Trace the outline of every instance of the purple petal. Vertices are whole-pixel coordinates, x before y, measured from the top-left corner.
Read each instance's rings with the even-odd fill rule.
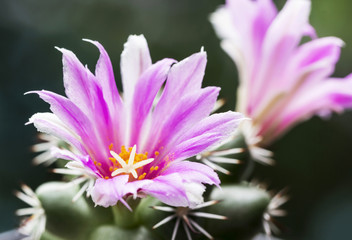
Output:
[[[263,40],[270,25],[277,14],[277,10],[272,0],[259,0],[255,1],[241,0],[237,0],[235,1],[226,1],[226,7],[228,10],[232,20],[233,26],[238,32],[243,40],[242,44],[246,44],[247,49],[252,55],[256,55],[257,53],[261,51]],[[228,29],[228,31],[233,31],[233,29]]]
[[[52,135],[60,139],[61,139],[75,147],[76,149],[82,153],[86,153],[84,146],[81,143],[81,137],[79,136],[75,133],[71,131],[69,127],[68,127],[55,115],[51,113],[38,113],[36,114],[35,114],[30,118],[28,123],[33,123],[34,125],[38,130],[38,131],[43,132],[47,134]]]
[[[312,39],[316,39],[318,37],[316,32],[313,26],[309,24],[307,24],[304,29],[303,31],[303,35],[306,36],[310,37]]]
[[[154,115],[163,115],[170,110],[170,106],[178,105],[181,96],[189,95],[189,94],[194,92],[200,90],[205,70],[206,62],[206,52],[202,52],[191,55],[191,56],[172,66],[166,83],[165,88],[160,99],[155,108]]]
[[[97,80],[95,76],[85,67],[81,63],[73,53],[65,49],[59,49],[63,54],[64,82],[66,95],[81,111],[95,123],[96,138],[102,148],[107,146],[112,142],[117,142],[116,136],[109,137],[111,132],[117,132],[118,128],[121,128],[121,121],[115,117],[112,120],[119,123],[112,126],[111,116],[120,116],[117,112],[117,108],[122,108],[121,100],[118,94],[109,57],[103,48],[99,43],[90,41],[98,47],[101,53],[97,66],[96,71],[99,82]],[[106,97],[109,100],[108,105],[105,99]]]
[[[204,184],[212,184],[219,185],[220,181],[214,170],[203,164],[192,162],[185,161],[181,162],[173,162],[166,170],[162,172],[162,175],[157,177],[152,180],[153,182],[143,187],[143,192],[155,197],[167,204],[173,206],[194,207],[203,201],[202,195],[205,189]]]
[[[216,144],[220,141],[225,139],[234,132],[238,125],[243,119],[243,115],[239,113],[231,112],[226,113],[214,114],[204,119],[198,123],[183,136],[180,139],[174,149],[175,160],[180,159],[185,159],[189,157],[193,156],[202,152]]]
[[[340,113],[346,108],[352,108],[352,74],[343,79],[329,79],[315,87],[313,92],[311,89],[307,89],[296,97],[297,99],[289,104],[286,108],[278,117],[281,119],[279,124],[273,133],[273,137],[281,135],[295,124],[300,121],[307,119],[316,114],[326,115],[327,113],[336,112]]]
[[[218,185],[220,182],[215,172],[210,168],[200,163],[186,162],[180,162],[173,164],[159,176],[151,180],[139,180],[132,182],[128,182],[129,175],[123,175],[108,179],[97,179],[94,187],[91,192],[92,198],[96,205],[107,207],[115,205],[119,201],[123,201],[123,197],[130,194],[137,196],[138,190],[157,198],[167,204],[174,206],[193,206],[196,204],[191,200],[200,199],[205,187],[193,189],[186,186],[192,186],[199,185],[204,183],[209,184],[214,184]]]
[[[310,8],[311,4],[310,1],[287,1],[284,7],[273,21],[269,29],[264,40],[263,47],[263,60],[268,60],[275,56],[275,62],[281,59],[286,59],[287,54],[290,54],[292,50],[298,45],[302,37],[307,25],[309,25],[309,18]],[[278,50],[281,52],[276,52]],[[273,61],[269,62],[272,63]]]
[[[51,152],[56,158],[60,158],[62,159],[69,160],[82,163],[85,163],[89,161],[89,155],[84,156],[80,155],[77,155],[68,150],[64,149],[54,148]]]
[[[298,45],[303,35],[307,25],[309,25],[308,21],[310,10],[310,1],[287,1],[285,6],[273,21],[269,28],[263,41],[262,52],[262,56],[257,66],[259,69],[253,69],[253,74],[250,79],[251,83],[250,95],[247,96],[250,102],[248,106],[248,110],[251,115],[252,109],[261,108],[264,102],[271,98],[270,89],[275,88],[276,83],[282,80],[282,70],[288,65],[294,50]]]
[[[156,145],[151,149],[159,150],[163,148],[165,153],[171,150],[175,141],[185,132],[189,131],[193,127],[201,120],[209,115],[215,103],[219,92],[219,88],[211,87],[207,87],[191,95],[181,98],[176,106],[169,106],[168,111],[165,111],[163,115],[156,114],[156,116],[153,115],[153,124],[151,128],[154,131],[150,134],[149,141],[154,141],[154,144],[150,143],[150,147]]]
[[[97,205],[104,206],[102,207],[107,207],[116,205],[119,200],[125,195],[122,187],[128,182],[128,175],[123,175],[108,179],[104,179],[100,178],[96,180],[95,184],[91,191],[91,194],[93,202]]]
[[[198,53],[196,53],[185,59],[180,62],[173,65],[168,76],[168,80],[165,87],[163,94],[161,98],[160,105],[164,105],[170,104],[176,102],[178,98],[175,96],[184,95],[189,93],[200,89],[204,75],[207,59],[206,52],[202,51]],[[161,106],[157,107],[162,108]]]
[[[180,162],[175,162],[173,163],[162,173],[164,176],[175,173],[178,173],[185,182],[191,182],[209,184],[211,185],[214,184],[219,187],[220,181],[220,180],[218,176],[215,171],[211,168],[203,164],[196,162],[182,161],[178,161]]]
[[[315,84],[330,76],[334,72],[336,64],[340,56],[341,47],[342,47],[344,43],[341,39],[333,37],[325,37],[327,38],[322,38],[311,41],[299,47],[297,53],[292,60],[292,66],[297,62],[297,69],[294,70],[298,76],[300,72],[310,72],[314,77],[310,79],[310,84]]]
[[[77,106],[68,99],[64,97],[54,93],[47,91],[34,91],[28,93],[36,93],[45,101],[50,104],[50,108],[55,115],[72,131],[79,136],[82,143],[85,146],[86,150],[85,152],[90,152],[93,159],[107,159],[108,151],[101,151],[101,149],[107,149],[110,143],[106,137],[99,137],[99,133],[104,134],[104,123],[101,131],[99,131],[99,126],[96,120],[92,120],[87,117]]]
[[[329,90],[325,86],[331,86],[331,90],[339,94],[340,90],[336,90],[343,81],[332,81],[326,79],[334,70],[335,66],[340,54],[340,49],[343,43],[340,39],[331,37],[314,40],[302,45],[292,57],[290,64],[283,75],[284,81],[277,82],[274,88],[272,86],[268,95],[274,99],[274,95],[286,91],[285,95],[282,95],[281,99],[274,104],[271,104],[271,108],[263,116],[260,122],[261,126],[260,134],[265,135],[267,142],[275,136],[281,135],[286,130],[282,127],[291,125],[294,118],[289,118],[291,123],[289,125],[287,119],[282,125],[279,121],[281,120],[280,116],[289,114],[290,109],[295,108],[300,104],[304,105],[311,104],[303,109],[315,108],[317,104],[313,103],[313,100],[306,100],[312,97],[316,98],[318,94],[323,94],[323,89]],[[300,115],[306,117],[314,115],[313,111],[307,115],[304,110]],[[328,112],[330,112],[331,105],[327,103],[326,107]],[[269,105],[270,103],[263,101],[262,106]],[[274,130],[279,124],[281,129]],[[278,132],[273,136],[272,131]],[[326,101],[318,101],[323,104]],[[262,109],[258,108],[257,113]],[[337,82],[335,87],[333,82]],[[320,105],[319,109],[324,107]],[[292,113],[293,116],[298,113]]]
[[[61,48],[56,48],[63,53],[63,58],[62,60],[63,64],[63,69],[65,92],[67,97],[83,111],[87,116],[91,111],[91,104],[94,102],[92,98],[92,89],[94,89],[96,84],[94,80],[94,76],[87,68],[83,66],[74,53],[68,50]]]
[[[74,161],[80,163],[85,167],[84,171],[88,172],[89,174],[97,178],[101,178],[102,177],[101,175],[94,164],[89,155],[84,155],[86,156],[74,154],[70,151],[64,149],[54,148],[49,152],[54,156],[54,157],[62,159]],[[86,173],[82,171],[82,175]]]
[[[141,189],[146,185],[150,184],[152,182],[149,180],[141,180],[133,182],[128,182],[129,175],[123,175],[108,179],[103,179],[101,178],[97,180],[91,192],[92,198],[95,204],[100,206],[107,207],[116,205],[119,200],[123,203],[131,210],[124,200],[123,197],[130,194],[137,196],[137,191]]]
[[[249,115],[253,107],[251,102],[263,94],[258,94],[256,89],[253,89],[254,81],[256,86],[258,81],[262,81],[256,76],[260,68],[263,63],[261,63],[263,43],[270,27],[277,14],[276,8],[271,0],[260,0],[256,1],[242,0],[227,1],[225,6],[220,8],[211,15],[211,20],[217,33],[222,40],[221,45],[224,50],[235,62],[239,72],[241,84],[239,94],[249,101],[239,101],[239,109]]]
[[[136,83],[133,101],[131,121],[131,138],[130,140],[131,144],[136,143],[142,130],[143,124],[147,118],[148,114],[150,114],[152,108],[153,102],[156,96],[162,85],[165,81],[171,65],[176,61],[172,59],[164,59],[154,64],[146,70],[140,77],[137,83]]]
[[[62,96],[52,92],[43,90],[41,91],[32,91],[25,94],[34,93],[38,94],[41,99],[50,104],[50,108],[53,113],[67,126],[79,136],[83,139],[87,138],[90,132],[89,133],[90,126],[87,126],[90,122],[86,115],[73,103],[68,99]]]
[[[99,42],[86,39],[84,40],[93,44],[98,48],[100,52],[100,56],[96,66],[95,74],[98,81],[102,88],[103,94],[105,100],[108,104],[110,111],[112,115],[118,111],[122,107],[122,103],[121,98],[117,89],[112,66],[109,56],[104,48]]]
[[[187,196],[184,186],[184,181],[178,173],[173,173],[175,174],[170,174],[157,177],[152,180],[152,183],[147,185],[143,187],[143,192],[144,192],[158,199],[166,204],[173,206],[185,206],[183,207],[189,206],[189,202]]]
[[[114,74],[111,62],[109,57],[103,46],[99,42],[85,39],[83,39],[95,45],[100,50],[100,56],[96,66],[95,72],[97,85],[92,91],[92,98],[93,108],[91,109],[92,115],[96,122],[101,125],[98,132],[102,135],[100,139],[106,139],[106,144],[108,145],[113,142],[117,145],[122,144],[120,139],[123,139],[122,133],[126,123],[125,124],[124,112],[125,110],[115,82]],[[106,134],[103,134],[104,130]]]

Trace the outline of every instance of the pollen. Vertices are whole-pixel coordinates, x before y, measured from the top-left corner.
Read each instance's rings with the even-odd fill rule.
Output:
[[[153,166],[150,168],[150,172],[157,171],[159,168],[159,166]]]
[[[159,154],[159,152],[157,151],[155,151],[155,156],[158,156]]]
[[[112,150],[113,148],[113,144],[112,142],[109,146],[109,150]]]
[[[100,162],[94,161],[94,165],[97,166],[102,166],[102,164]]]
[[[138,177],[138,180],[141,180],[145,178],[146,174],[147,173],[144,173]]]

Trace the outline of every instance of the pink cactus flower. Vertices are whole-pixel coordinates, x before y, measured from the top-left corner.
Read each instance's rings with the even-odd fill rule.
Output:
[[[96,41],[86,40],[96,46],[100,52],[100,57],[96,66],[95,74],[82,64],[72,52],[65,49],[58,49],[63,55],[64,86],[67,98],[45,90],[29,92],[36,93],[45,101],[50,104],[51,113],[36,113],[28,120],[40,131],[62,139],[73,147],[75,151],[56,149],[56,157],[70,160],[67,166],[71,171],[80,172],[92,180],[88,189],[95,204],[106,207],[115,205],[119,200],[128,207],[124,197],[131,195],[135,197],[151,195],[170,205],[177,206],[195,206],[203,201],[202,194],[206,188],[203,184],[220,184],[219,178],[212,169],[203,164],[184,160],[201,152],[227,137],[237,126],[242,117],[240,113],[228,112],[209,116],[217,99],[219,87],[201,87],[206,64],[206,54],[203,50],[179,62],[172,59],[164,59],[152,64],[146,40],[143,36],[130,36],[121,55],[121,71],[124,95],[118,93],[112,67],[109,57],[102,45]]]
[[[309,23],[309,17],[311,5],[310,0],[288,0],[283,9],[279,13],[271,0],[227,0],[225,5],[220,7],[216,12],[211,15],[211,20],[221,41],[221,46],[236,64],[239,74],[240,85],[238,91],[238,111],[243,113],[252,119],[252,124],[261,138],[260,145],[264,146],[275,140],[299,122],[306,120],[315,115],[325,116],[333,112],[341,113],[344,109],[352,106],[352,75],[342,78],[335,78],[331,77],[340,55],[340,49],[343,45],[343,41],[335,37],[317,38],[314,29]],[[302,37],[307,36],[314,39],[301,44]]]

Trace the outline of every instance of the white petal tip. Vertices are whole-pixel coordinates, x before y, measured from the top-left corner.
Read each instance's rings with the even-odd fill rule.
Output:
[[[100,46],[98,45],[100,45],[97,41],[85,38],[82,38],[82,41],[88,42],[98,47]]]

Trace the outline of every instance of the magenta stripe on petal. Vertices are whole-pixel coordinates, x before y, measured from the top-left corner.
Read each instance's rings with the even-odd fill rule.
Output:
[[[65,92],[68,98],[75,104],[80,107],[82,111],[86,114],[90,113],[91,105],[93,102],[91,98],[91,92],[94,87],[95,82],[91,80],[95,77],[91,73],[88,68],[84,67],[82,63],[78,59],[75,54],[68,50],[61,48],[56,48],[64,55],[62,60],[63,64],[64,84],[65,88]]]
[[[140,78],[135,87],[135,89],[132,108],[133,110],[131,118],[131,143],[136,143],[144,123],[148,115],[151,111],[154,100],[163,83],[166,81],[167,75],[170,69],[171,64],[172,64],[176,61],[172,59],[164,59],[154,64],[143,73]]]
[[[193,156],[202,152],[206,150],[216,144],[227,136],[234,133],[237,128],[239,123],[243,120],[243,115],[238,113],[230,112],[225,113],[214,114],[204,119],[197,124],[185,133],[180,139],[176,146],[174,147],[175,151],[174,155],[176,160],[179,159],[184,159]]]
[[[175,106],[179,103],[180,97],[190,94],[201,89],[201,83],[204,75],[206,62],[206,52],[201,52],[191,55],[191,56],[172,66],[166,83],[165,88],[159,102],[157,104],[155,110],[155,114],[160,116],[170,111],[170,106]]]
[[[89,120],[83,112],[74,104],[68,99],[62,96],[52,92],[43,90],[41,91],[33,91],[27,93],[35,93],[46,102],[50,104],[50,108],[55,115],[60,118],[61,121],[81,137],[84,138],[88,138],[90,132],[89,131],[90,127],[89,124]]]
[[[116,84],[113,70],[111,62],[109,56],[104,48],[99,42],[86,39],[83,39],[93,44],[98,48],[100,52],[100,56],[96,66],[95,75],[98,82],[102,89],[104,98],[107,103],[110,110],[111,114],[116,114],[116,113],[122,105],[122,101],[118,92]]]
[[[170,106],[170,110],[161,115],[153,116],[154,120],[152,128],[154,129],[153,138],[151,135],[151,139],[158,145],[154,149],[158,150],[159,149],[164,148],[166,152],[170,151],[175,143],[182,134],[190,129],[197,123],[204,118],[209,115],[216,101],[219,92],[219,88],[212,87],[208,87],[201,90],[197,93],[181,98],[176,106]]]

